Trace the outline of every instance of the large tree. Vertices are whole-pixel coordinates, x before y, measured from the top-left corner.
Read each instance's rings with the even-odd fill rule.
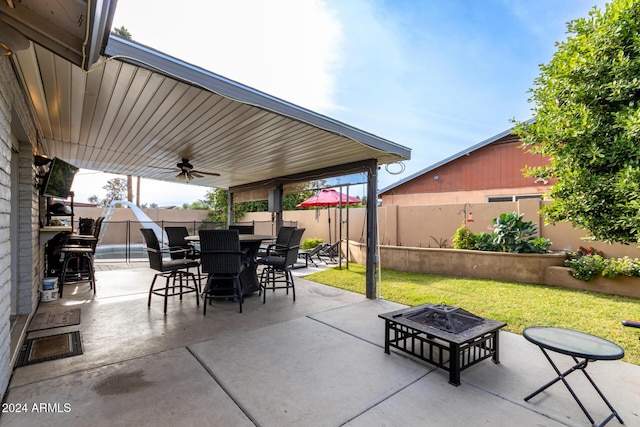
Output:
[[[127,188],[127,180],[123,178],[116,177],[107,181],[107,185],[101,187],[107,191],[106,199],[105,197],[102,202],[103,206],[108,206],[112,201],[117,200],[126,200]]]
[[[535,79],[530,102],[534,103],[534,122],[520,123],[517,131],[529,151],[551,157],[550,166],[528,170],[529,175],[544,178],[558,178],[548,194],[553,201],[542,209],[547,222],[569,221],[575,226],[587,230],[593,239],[611,242],[638,243],[640,235],[640,2],[632,0],[613,0],[604,11],[594,8],[587,18],[573,20],[568,25],[568,36],[566,41],[557,44],[557,50],[550,62],[540,67],[540,75]]]

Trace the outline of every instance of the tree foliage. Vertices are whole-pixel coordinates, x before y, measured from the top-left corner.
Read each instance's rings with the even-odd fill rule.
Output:
[[[108,206],[113,200],[126,200],[127,190],[127,178],[114,178],[107,181],[107,184],[103,187],[107,192],[106,198],[102,199],[102,206]]]
[[[120,26],[122,27],[112,29],[111,33],[125,39],[129,40],[133,40],[131,33],[123,26]]]
[[[530,102],[534,103],[534,122],[518,124],[517,131],[529,151],[551,157],[550,166],[528,169],[528,175],[544,178],[558,178],[548,194],[552,200],[550,205],[543,207],[543,214],[547,222],[570,221],[574,226],[588,230],[591,238],[603,241],[629,243],[639,241],[640,231],[640,2],[629,0],[613,0],[604,11],[594,8],[587,17],[571,21],[568,25],[568,38],[557,46],[557,50],[550,62],[540,67],[540,75],[535,79]]]
[[[208,220],[214,222],[227,222],[228,191],[223,189],[212,189],[206,193],[204,203],[209,204],[211,211],[208,216]],[[321,185],[324,181],[313,181],[315,182],[301,184],[298,188],[294,188],[294,192],[283,195],[283,210],[294,210],[298,204],[315,194],[314,190],[309,189],[309,185]],[[234,221],[239,221],[249,212],[264,212],[268,210],[268,200],[257,201],[234,203]]]

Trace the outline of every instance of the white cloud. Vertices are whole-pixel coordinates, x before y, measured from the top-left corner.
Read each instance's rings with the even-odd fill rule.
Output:
[[[183,8],[176,6],[176,1],[158,0],[152,3],[135,0],[119,0],[113,27],[123,26],[129,30],[134,40],[201,67],[259,90],[313,110],[327,111],[334,108],[335,76],[339,74],[341,63],[340,47],[343,35],[339,21],[322,0],[277,0],[193,1]]]
[[[151,205],[155,203],[159,206],[182,206],[183,203],[191,203],[204,198],[208,188],[191,184],[170,183],[146,179],[141,179],[140,200],[141,204]],[[101,201],[106,195],[106,190],[103,188],[111,178],[126,178],[126,176],[113,174],[109,174],[86,169],[81,169],[75,176],[72,188],[75,194],[74,201],[86,203],[90,197],[96,195]],[[136,185],[135,178],[133,184],[134,201],[135,201]]]

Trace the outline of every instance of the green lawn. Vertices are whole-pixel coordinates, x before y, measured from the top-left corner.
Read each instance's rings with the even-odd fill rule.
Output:
[[[640,299],[629,298],[539,285],[532,285],[476,279],[401,272],[382,269],[380,295],[387,300],[411,306],[427,303],[443,303],[460,307],[477,315],[506,322],[505,330],[520,334],[526,326],[541,325],[563,327],[590,333],[610,340],[622,346],[625,350],[624,361],[640,366],[640,330],[622,326],[621,321],[625,319],[640,319]],[[333,268],[306,276],[310,280],[361,294],[365,294],[365,266],[349,263],[349,270]]]

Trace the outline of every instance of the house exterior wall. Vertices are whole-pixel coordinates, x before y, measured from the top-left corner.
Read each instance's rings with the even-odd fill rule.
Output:
[[[12,347],[17,348],[17,343],[11,343],[11,315],[30,315],[34,311],[37,304],[37,291],[42,263],[38,242],[38,197],[34,186],[33,145],[35,141],[35,127],[31,120],[28,108],[9,58],[5,56],[0,58],[0,298],[0,390],[3,398],[10,379],[13,354]],[[18,257],[18,271],[14,273],[17,288],[12,292],[11,266],[13,257]],[[11,250],[11,235],[19,237],[18,254]],[[11,228],[11,217],[17,214],[17,230]],[[12,169],[12,156],[18,156],[17,171]],[[25,141],[19,141],[15,131],[19,127]],[[18,180],[17,194],[12,193],[12,183]],[[14,212],[12,206],[18,206],[18,211]],[[12,293],[17,300],[12,302]]]
[[[11,95],[3,88],[7,84],[8,62],[4,57],[0,57],[0,250],[3,255],[0,259],[0,390],[5,391],[7,387],[11,372],[10,327],[11,304],[10,295],[11,291],[9,226],[11,178],[9,172],[11,149],[10,122],[11,114]]]
[[[394,205],[411,206],[463,203],[485,203],[488,196],[544,194],[552,183],[535,182],[534,178],[523,176],[522,169],[526,166],[534,167],[547,164],[548,160],[540,155],[534,155],[520,148],[521,142],[515,135],[508,135],[486,146],[482,147],[423,174],[388,191],[381,194],[383,206]]]

